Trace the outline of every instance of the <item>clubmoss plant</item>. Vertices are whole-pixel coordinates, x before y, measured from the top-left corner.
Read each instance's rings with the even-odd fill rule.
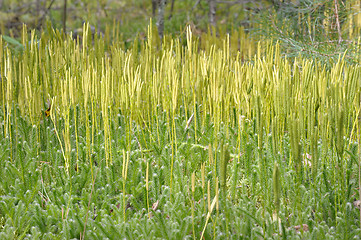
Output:
[[[229,162],[230,158],[230,154],[228,149],[228,145],[227,144],[221,145],[220,161],[220,165],[219,169],[220,173],[219,175],[220,183],[222,191],[222,196],[225,197],[227,196],[227,166]]]
[[[219,237],[282,238],[297,238],[295,226],[308,223],[310,230],[302,233],[305,238],[349,238],[360,234],[358,210],[352,204],[358,190],[355,144],[359,141],[360,66],[349,64],[342,57],[328,68],[315,61],[299,57],[292,59],[284,58],[282,50],[277,43],[267,42],[247,44],[241,41],[236,47],[236,37],[220,32],[218,37],[210,34],[209,39],[198,40],[188,28],[184,41],[166,36],[161,47],[159,40],[153,37],[156,30],[149,26],[147,40],[138,40],[130,44],[121,43],[120,37],[107,33],[103,36],[91,34],[89,25],[85,25],[82,38],[76,41],[56,30],[49,31],[50,36],[23,33],[22,40],[24,47],[22,54],[14,54],[0,38],[0,136],[0,175],[4,178],[0,185],[0,238],[53,238],[59,236],[66,238],[172,238],[182,239],[202,236],[207,239]],[[270,224],[275,208],[281,223],[281,228]]]
[[[275,208],[276,213],[277,217],[280,209],[280,205],[281,191],[280,172],[279,167],[277,163],[275,163],[273,171],[273,193]]]

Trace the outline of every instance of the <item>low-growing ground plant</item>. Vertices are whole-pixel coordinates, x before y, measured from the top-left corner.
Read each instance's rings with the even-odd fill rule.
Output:
[[[153,45],[153,31],[150,26],[146,41],[134,43],[133,49],[125,50],[115,43],[106,48],[101,36],[91,36],[85,24],[82,43],[69,37],[65,39],[57,30],[49,37],[24,34],[22,43],[25,49],[20,53],[13,53],[0,38],[1,80],[0,143],[0,239],[120,239],[270,239],[354,239],[360,236],[360,211],[355,203],[359,199],[359,158],[360,66],[347,64],[342,57],[330,68],[303,58],[287,59],[282,57],[281,50],[277,43],[261,42],[249,61],[244,61],[242,53],[232,46],[232,37],[225,36],[222,47],[215,46],[201,47],[188,29],[186,47],[177,39],[165,38],[160,49]]]

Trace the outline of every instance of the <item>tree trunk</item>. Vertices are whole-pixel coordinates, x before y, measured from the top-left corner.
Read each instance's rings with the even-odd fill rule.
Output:
[[[153,20],[156,16],[157,4],[158,0],[152,0],[152,14]]]
[[[67,0],[64,0],[63,13],[63,33],[65,37],[66,34],[66,26],[67,10]]]
[[[216,4],[215,0],[208,0],[209,4],[209,23],[210,25],[215,27],[216,25],[215,14],[216,16]]]
[[[158,18],[157,25],[159,37],[161,41],[163,40],[164,28],[164,12],[166,0],[159,0],[158,11]]]

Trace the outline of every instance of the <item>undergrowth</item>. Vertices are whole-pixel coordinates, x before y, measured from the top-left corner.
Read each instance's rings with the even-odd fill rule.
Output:
[[[116,44],[110,45],[100,36],[90,36],[89,26],[85,26],[82,41],[75,41],[69,35],[65,40],[59,32],[52,30],[53,36],[42,36],[38,41],[34,33],[29,37],[24,29],[22,52],[12,52],[0,38],[0,101],[0,162],[0,239],[121,239],[260,239],[357,239],[360,235],[359,209],[355,206],[359,197],[359,152],[360,130],[359,121],[361,88],[360,65],[347,64],[342,56],[328,68],[319,63],[299,57],[291,60],[283,58],[279,46],[271,43],[259,44],[253,59],[244,61],[243,56],[254,54],[235,38],[226,36],[222,41],[211,35],[201,48],[188,27],[186,45],[178,39],[164,39],[162,49],[153,44],[153,30],[149,28],[147,41],[135,41],[133,48],[126,50]]]
[[[98,239],[102,238],[117,239],[125,237],[131,239],[173,239],[200,238],[210,207],[208,202],[214,199],[219,169],[214,169],[209,161],[220,161],[221,148],[214,147],[215,138],[221,138],[228,147],[231,157],[227,166],[226,190],[220,189],[219,206],[211,212],[204,234],[204,239],[253,239],[261,237],[278,239],[297,238],[321,238],[348,239],[360,235],[358,211],[351,205],[357,193],[356,143],[351,145],[345,160],[348,180],[347,191],[343,193],[332,162],[338,156],[320,142],[317,147],[322,160],[318,174],[313,176],[309,167],[305,165],[300,181],[294,165],[290,163],[290,146],[288,134],[283,139],[283,151],[274,153],[271,136],[264,136],[265,144],[261,156],[253,121],[246,119],[240,123],[241,132],[236,126],[222,127],[218,135],[214,135],[212,122],[208,121],[199,131],[197,142],[193,137],[195,128],[193,124],[186,128],[185,110],[181,107],[181,114],[175,118],[178,150],[174,158],[172,191],[169,186],[172,152],[171,141],[167,129],[166,114],[159,112],[159,132],[154,128],[147,130],[133,122],[131,130],[131,151],[129,155],[128,174],[124,190],[122,174],[127,132],[124,116],[120,114],[111,120],[113,163],[107,167],[104,158],[104,131],[96,131],[91,152],[94,175],[87,159],[86,130],[80,125],[78,129],[79,152],[72,148],[69,174],[66,170],[59,142],[55,135],[53,121],[45,117],[39,126],[32,125],[19,114],[12,118],[12,124],[18,126],[11,129],[12,138],[3,138],[0,143],[1,152],[0,171],[1,179],[0,183],[1,201],[0,209],[1,229],[0,238],[5,239],[70,239],[75,238]],[[272,172],[276,161],[280,170],[280,207],[276,215],[272,185]],[[72,145],[75,145],[75,120],[70,123]],[[308,224],[309,230],[299,233],[293,228],[301,224]],[[58,130],[63,127],[65,119],[59,118],[56,123]],[[147,162],[149,166],[149,179],[146,180]],[[195,179],[193,188],[191,176],[195,171]],[[236,141],[240,137],[242,142],[239,149]],[[159,142],[151,140],[159,134]],[[4,125],[0,132],[4,135]],[[226,131],[231,132],[226,139]],[[145,188],[148,181],[149,191]],[[15,105],[14,111],[19,112]]]

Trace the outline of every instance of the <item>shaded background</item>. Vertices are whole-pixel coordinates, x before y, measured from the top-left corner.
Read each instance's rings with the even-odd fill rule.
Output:
[[[315,58],[327,62],[331,59],[335,59],[347,50],[346,61],[354,61],[358,57],[361,20],[360,7],[360,0],[166,0],[24,0],[0,0],[0,24],[1,34],[16,39],[20,39],[24,22],[28,30],[35,29],[38,33],[43,32],[47,34],[52,27],[66,33],[72,33],[74,37],[81,36],[82,27],[85,22],[90,22],[92,31],[104,36],[111,32],[117,31],[117,38],[122,40],[127,48],[136,37],[146,39],[147,27],[152,19],[153,25],[158,27],[159,36],[161,39],[165,33],[174,36],[185,36],[186,27],[190,26],[194,35],[199,37],[208,33],[223,37],[225,33],[236,34],[241,34],[241,38],[250,36],[254,40],[270,40],[279,42],[285,55],[293,57],[301,55],[305,57]]]
[[[131,0],[127,1],[117,0],[48,0],[18,0],[10,1],[0,0],[0,7],[1,11],[0,20],[1,33],[15,37],[20,35],[23,23],[27,24],[29,30],[33,28],[40,30],[47,24],[51,24],[55,28],[63,28],[65,15],[66,21],[66,32],[75,31],[80,28],[84,22],[89,22],[92,26],[96,26],[100,31],[104,31],[107,24],[119,23],[125,38],[130,38],[139,33],[144,33],[149,22],[150,18],[157,19],[159,12],[158,1]],[[168,0],[165,6],[164,14],[165,20],[165,31],[171,33],[181,33],[186,24],[193,24],[198,31],[203,31],[207,30],[209,18],[209,1],[201,0],[178,0],[170,1]],[[260,10],[261,6],[261,1],[249,1],[214,1],[216,5],[216,23],[218,27],[226,27],[230,32],[232,28],[242,26],[249,27],[251,15]],[[262,1],[271,6],[267,1]]]

